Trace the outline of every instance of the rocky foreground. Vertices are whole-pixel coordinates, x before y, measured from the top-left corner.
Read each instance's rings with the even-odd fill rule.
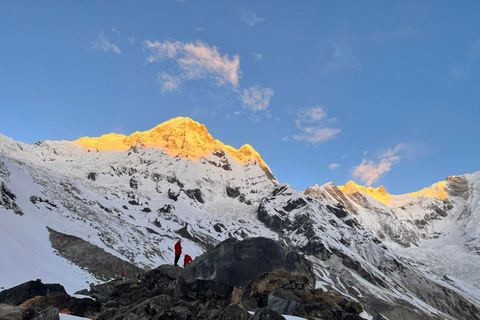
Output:
[[[59,312],[99,320],[197,319],[220,320],[240,319],[244,320],[285,319],[281,314],[293,315],[310,319],[338,319],[349,320],[362,319],[359,315],[363,309],[359,303],[320,289],[315,289],[315,277],[311,263],[301,255],[272,240],[264,238],[255,238],[242,241],[227,240],[197,258],[184,269],[179,267],[164,265],[143,274],[138,281],[111,281],[76,293],[91,297],[81,299],[69,296],[60,284],[43,284],[40,280],[27,282],[16,287],[0,292],[0,319],[46,320],[59,318]]]

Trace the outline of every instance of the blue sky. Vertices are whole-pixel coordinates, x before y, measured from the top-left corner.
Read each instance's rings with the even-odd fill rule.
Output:
[[[238,148],[248,142],[261,154],[281,183],[287,182],[299,190],[331,181],[340,186],[351,179],[363,185],[384,186],[390,194],[398,194],[415,191],[447,177],[480,170],[480,131],[477,123],[480,116],[480,3],[443,1],[234,1],[165,0],[161,1],[106,1],[98,3],[84,1],[0,2],[0,133],[26,143],[42,140],[70,140],[113,132],[126,134],[147,130],[174,117],[187,116],[205,125],[214,138]]]

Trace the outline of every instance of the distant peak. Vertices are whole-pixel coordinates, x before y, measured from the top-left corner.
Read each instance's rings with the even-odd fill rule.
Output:
[[[215,151],[222,150],[228,154],[239,163],[244,163],[257,161],[263,169],[268,168],[266,164],[261,158],[258,152],[249,144],[245,144],[238,150],[215,139],[211,136],[205,126],[187,117],[177,117],[158,125],[152,129],[142,132],[136,132],[128,136],[112,133],[93,138],[89,137],[84,137],[70,143],[77,144],[87,150],[104,151],[102,150],[121,151],[127,150],[131,147],[141,143],[145,147],[154,147],[163,150],[173,157],[180,156],[195,161],[203,157],[207,157]]]
[[[369,187],[367,188],[363,186],[360,186],[351,180],[348,182],[343,186],[339,186],[338,188],[343,192],[347,194],[358,192],[362,194],[367,194],[379,201],[386,204],[390,202],[391,200],[391,195],[388,194],[383,186],[376,188]]]
[[[371,196],[382,203],[387,204],[391,202],[394,197],[406,196],[413,197],[430,197],[439,199],[444,200],[449,197],[445,191],[445,185],[446,181],[441,181],[421,190],[416,192],[399,195],[394,195],[388,194],[383,185],[377,188],[367,187],[361,186],[352,181],[349,181],[343,186],[338,187],[341,191],[347,194],[358,192],[362,194],[367,194]]]

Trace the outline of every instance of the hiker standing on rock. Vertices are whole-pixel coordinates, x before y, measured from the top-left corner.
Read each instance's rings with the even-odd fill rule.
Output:
[[[178,262],[180,258],[182,252],[181,239],[179,239],[175,245],[175,257],[174,266],[178,266]]]

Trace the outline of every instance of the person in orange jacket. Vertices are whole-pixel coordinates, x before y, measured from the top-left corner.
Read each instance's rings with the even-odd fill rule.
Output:
[[[184,267],[186,267],[186,265],[192,261],[192,258],[187,254],[186,256],[185,254],[184,263]]]
[[[178,262],[180,258],[182,252],[181,239],[179,239],[175,245],[175,257],[174,266],[178,266]]]

